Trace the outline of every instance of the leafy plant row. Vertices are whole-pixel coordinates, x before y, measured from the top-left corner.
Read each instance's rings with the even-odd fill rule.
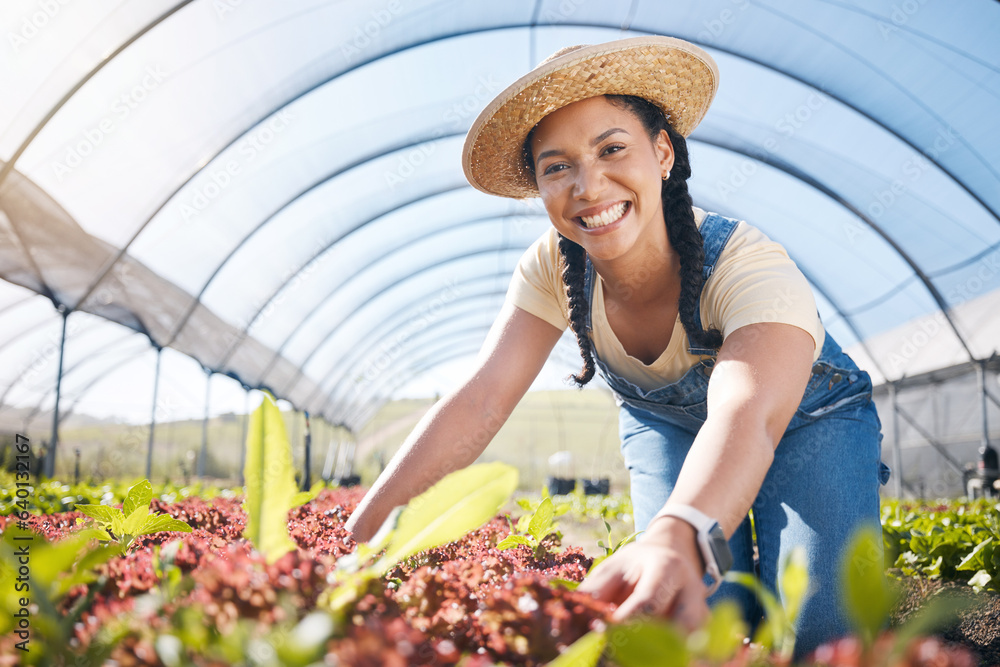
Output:
[[[71,485],[55,480],[48,480],[22,488],[20,495],[12,474],[0,473],[0,516],[5,516],[19,510],[18,501],[27,501],[29,511],[42,514],[53,514],[70,511],[78,504],[96,504],[111,505],[123,503],[132,485],[124,482],[113,482],[96,485],[83,482]],[[194,482],[188,485],[169,482],[150,485],[152,496],[168,503],[191,497],[212,498],[220,495],[231,497],[240,491]]]
[[[902,575],[965,582],[978,592],[984,590],[1000,591],[1000,505],[994,500],[980,499],[975,501],[963,501],[929,504],[917,504],[898,501],[884,501],[882,511],[883,535],[887,565],[898,570]]]
[[[195,496],[171,504],[154,497],[148,481],[133,484],[120,505],[79,503],[76,511],[43,515],[28,512],[23,498],[16,514],[0,518],[0,655],[13,655],[25,634],[17,613],[24,608],[13,583],[23,577],[32,594],[34,651],[18,654],[23,664],[257,665],[372,664],[425,665],[600,665],[788,665],[794,652],[794,618],[809,585],[803,562],[793,559],[784,565],[785,606],[749,576],[731,578],[756,590],[768,614],[750,645],[742,642],[746,629],[734,607],[717,607],[704,630],[687,636],[666,622],[651,620],[611,623],[611,606],[573,589],[596,564],[576,548],[561,549],[554,520],[566,500],[544,498],[516,523],[496,514],[517,487],[517,471],[500,463],[475,466],[451,475],[391,515],[370,545],[354,545],[343,525],[360,498],[358,490],[296,490],[284,423],[271,397],[252,416],[247,442],[246,495],[241,501],[225,493],[208,502]],[[877,567],[854,568],[849,564],[865,562],[878,535],[858,536],[845,560],[846,600],[857,637],[821,648],[807,664],[846,665],[973,665],[971,653],[920,637],[949,609],[930,610],[890,636],[881,631],[895,596]],[[17,565],[19,539],[33,541],[30,572]],[[605,555],[628,545],[608,543]]]

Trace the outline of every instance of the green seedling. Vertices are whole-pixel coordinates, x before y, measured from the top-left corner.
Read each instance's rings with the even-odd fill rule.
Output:
[[[539,504],[532,514],[523,515],[512,528],[511,534],[497,544],[497,549],[504,550],[523,545],[532,548],[536,559],[542,559],[545,555],[545,547],[543,541],[548,535],[555,532],[554,525],[555,508],[550,497],[546,496]]]
[[[602,540],[598,540],[598,547],[604,549],[605,553],[595,558],[588,572],[593,572],[598,565],[626,545],[636,540],[643,531],[636,531],[622,539],[613,547],[609,546],[612,544],[612,529],[610,524],[605,518],[603,521],[607,536],[607,544]]]
[[[264,398],[260,406],[252,413],[246,441],[247,454],[244,469],[246,488],[244,505],[248,518],[244,535],[264,557],[269,564],[297,547],[288,534],[288,511],[311,500],[323,489],[323,482],[319,481],[308,491],[299,492],[296,484],[290,444],[282,415],[273,397],[264,391]]]
[[[192,532],[192,528],[186,523],[164,514],[150,514],[149,508],[152,498],[152,488],[149,480],[141,480],[129,489],[121,509],[106,505],[82,504],[75,505],[76,510],[97,521],[100,527],[95,529],[93,535],[103,541],[113,541],[122,545],[124,551],[128,551],[138,537],[162,531]]]

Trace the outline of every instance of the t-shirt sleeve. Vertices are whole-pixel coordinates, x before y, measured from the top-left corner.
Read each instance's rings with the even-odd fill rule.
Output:
[[[559,258],[556,232],[551,229],[527,249],[520,259],[512,277],[506,296],[507,301],[562,330],[569,326],[568,313],[559,266]]]
[[[823,345],[825,332],[817,312],[814,296],[807,280],[780,244],[771,240],[759,230],[741,221],[723,252],[714,271],[704,286],[705,293],[702,302],[702,315],[706,326],[720,329],[724,338],[737,329],[749,324],[771,322],[790,324],[805,330],[813,337],[815,348],[814,360]]]

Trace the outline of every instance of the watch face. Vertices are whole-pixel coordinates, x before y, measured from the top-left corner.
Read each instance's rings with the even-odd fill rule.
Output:
[[[725,574],[733,566],[733,557],[727,541],[720,526],[716,522],[709,531],[709,544],[721,574]]]

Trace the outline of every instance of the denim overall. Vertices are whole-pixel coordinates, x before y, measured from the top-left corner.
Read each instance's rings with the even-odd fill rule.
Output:
[[[778,585],[785,557],[796,544],[805,547],[810,580],[810,595],[802,606],[797,621],[796,660],[822,643],[848,633],[849,628],[839,601],[840,553],[853,531],[864,524],[880,529],[878,487],[889,479],[889,469],[881,461],[881,425],[871,398],[872,382],[828,333],[801,402],[775,452],[775,457],[752,507],[757,537],[759,576],[766,586],[785,598]],[[595,353],[596,367],[612,390],[620,407],[620,431],[624,461],[629,471],[636,530],[644,529],[654,514],[663,506],[676,482],[681,467],[697,433],[707,417],[707,389],[717,350],[691,347],[689,353],[704,357],[675,382],[647,391],[613,372]],[[739,221],[709,213],[700,227],[705,249],[703,276],[707,281]],[[726,582],[707,600],[711,606],[723,598],[736,599],[752,629],[763,612],[754,595],[738,584]],[[748,516],[729,540],[736,570],[755,572],[751,524]],[[585,293],[589,303],[593,304],[594,269],[588,258],[585,276]],[[700,309],[695,309],[695,322],[701,328]],[[586,322],[588,333],[592,330],[589,309]]]

